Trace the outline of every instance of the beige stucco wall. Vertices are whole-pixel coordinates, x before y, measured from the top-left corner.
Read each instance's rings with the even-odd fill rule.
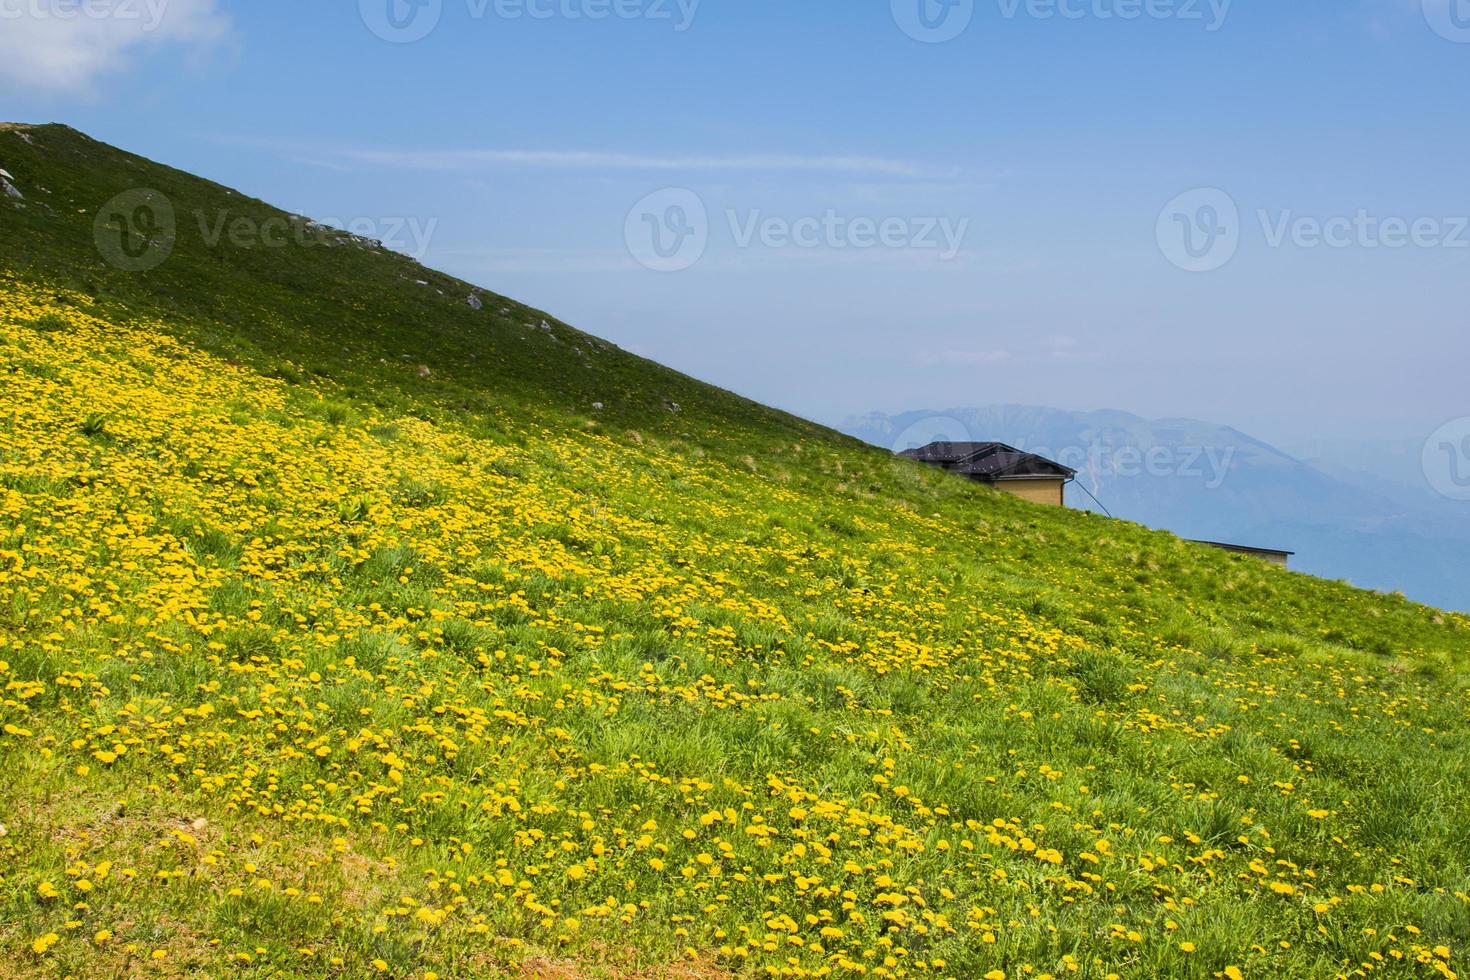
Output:
[[[1064,480],[1057,478],[1039,478],[1037,479],[1005,480],[993,484],[999,489],[1035,503],[1057,506],[1064,506]]]

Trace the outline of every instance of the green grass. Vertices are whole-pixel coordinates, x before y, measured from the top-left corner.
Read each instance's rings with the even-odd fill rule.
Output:
[[[1470,939],[1470,620],[1078,512],[1043,509],[905,462],[634,357],[500,296],[472,311],[467,286],[371,246],[211,246],[198,232],[227,214],[278,219],[268,206],[55,127],[0,129],[0,161],[28,197],[0,211],[0,727],[0,970],[9,975],[475,976],[1231,976],[1442,975],[1460,968]],[[166,194],[180,220],[175,252],[154,271],[130,274],[104,262],[92,233],[102,203],[136,187]]]

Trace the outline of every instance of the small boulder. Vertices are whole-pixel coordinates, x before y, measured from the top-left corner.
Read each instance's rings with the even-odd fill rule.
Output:
[[[24,199],[22,192],[17,188],[7,179],[0,178],[0,192],[9,197],[17,199]]]
[[[472,310],[479,311],[483,309],[483,303],[477,294],[471,294],[467,300],[467,304]]]

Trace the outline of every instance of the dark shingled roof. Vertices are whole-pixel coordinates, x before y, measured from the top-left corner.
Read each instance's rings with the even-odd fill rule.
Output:
[[[926,463],[958,463],[982,453],[998,449],[1003,449],[1015,452],[1013,448],[997,442],[959,442],[937,441],[920,448],[906,450],[898,454],[907,458]]]
[[[962,463],[953,469],[955,473],[992,479],[1031,477],[1056,477],[1068,479],[1075,477],[1075,471],[1037,455],[1018,451],[996,451]]]
[[[941,442],[932,443],[921,448],[904,451],[900,455],[919,462],[943,466],[957,474],[989,480],[1014,479],[1032,477],[1057,477],[1070,480],[1076,476],[1076,471],[1042,457],[999,442]]]

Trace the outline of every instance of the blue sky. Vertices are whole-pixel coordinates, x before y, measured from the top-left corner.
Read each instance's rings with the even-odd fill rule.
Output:
[[[312,216],[379,229],[431,265],[549,310],[562,319],[702,378],[825,422],[856,412],[1013,402],[1213,419],[1277,440],[1424,434],[1470,410],[1465,373],[1470,322],[1470,126],[1470,0],[961,0],[949,11],[936,0],[442,0],[399,10],[419,40],[385,40],[389,0],[319,3],[218,0],[95,0],[103,14],[61,19],[60,0],[0,0],[0,118],[66,122],[105,140]],[[917,40],[920,2],[945,41]]]

